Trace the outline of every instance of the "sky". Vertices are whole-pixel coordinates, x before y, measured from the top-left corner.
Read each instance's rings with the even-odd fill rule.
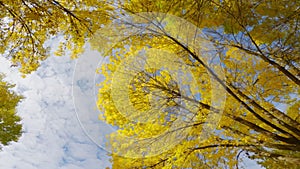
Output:
[[[73,75],[76,68],[76,64],[84,58],[90,58],[91,53],[85,53],[80,60],[74,61],[67,56],[63,57],[50,57],[44,61],[39,69],[25,78],[22,79],[16,68],[10,68],[10,64],[4,57],[0,57],[0,72],[7,74],[5,80],[16,84],[14,90],[18,93],[26,97],[18,106],[18,115],[22,117],[23,130],[24,132],[18,143],[13,142],[11,145],[4,147],[2,152],[0,152],[0,169],[101,169],[110,166],[109,158],[106,152],[103,148],[104,144],[104,134],[111,130],[103,123],[97,119],[99,113],[95,108],[95,99],[91,95],[94,91],[94,82],[87,78],[82,79],[82,75],[78,72],[73,86]],[[86,73],[90,71],[83,71]],[[85,66],[81,64],[81,67]]]
[[[96,96],[97,90],[96,85],[102,79],[101,75],[95,73],[96,67],[100,65],[103,61],[99,54],[95,51],[90,50],[88,46],[86,52],[78,60],[72,60],[67,56],[60,57],[52,56],[43,62],[38,70],[24,78],[19,74],[17,68],[11,67],[9,61],[0,55],[0,72],[6,74],[6,81],[16,84],[14,90],[18,93],[26,97],[18,106],[18,114],[22,119],[23,129],[24,133],[18,142],[14,142],[4,148],[0,153],[0,169],[103,169],[111,165],[105,149],[105,135],[114,131],[111,127],[97,119],[100,112],[96,109]],[[257,169],[259,168],[254,162],[248,161],[245,164],[247,169]],[[52,53],[57,47],[57,43],[51,43]],[[52,41],[59,41],[59,39],[52,39]]]

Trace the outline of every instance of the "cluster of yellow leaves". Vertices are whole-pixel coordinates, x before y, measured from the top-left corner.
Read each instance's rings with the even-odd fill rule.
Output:
[[[99,69],[99,73],[103,74],[106,78],[100,85],[98,96],[98,106],[103,113],[100,118],[110,124],[118,126],[118,132],[108,136],[110,142],[109,146],[112,151],[113,168],[117,168],[121,166],[125,168],[149,166],[154,166],[158,168],[186,167],[205,168],[210,165],[216,167],[221,157],[228,165],[233,166],[236,162],[233,157],[228,160],[224,160],[230,156],[234,157],[237,153],[225,147],[220,149],[216,147],[207,150],[186,152],[188,150],[198,146],[206,146],[212,144],[221,144],[213,137],[202,144],[203,140],[200,139],[202,127],[201,123],[205,122],[209,111],[204,109],[199,112],[200,106],[191,102],[187,101],[183,98],[188,96],[196,101],[201,101],[207,104],[211,103],[211,94],[210,77],[203,67],[196,64],[193,61],[179,46],[173,43],[165,37],[153,36],[138,36],[133,36],[127,41],[122,41],[115,45],[116,47],[106,53],[110,58],[110,62],[104,65]],[[188,81],[181,81],[182,85],[190,91],[186,96],[177,95],[171,92],[182,94],[173,78],[175,75],[170,73],[162,68],[160,69],[148,68],[135,66],[134,64],[122,64],[127,57],[143,55],[141,51],[146,46],[153,48],[171,51],[181,58],[183,62],[182,64],[190,65],[190,70],[197,83],[191,83]],[[134,75],[132,79],[124,79],[130,80],[129,93],[117,89],[112,87],[112,81],[122,82],[126,73],[132,73],[131,71],[123,72],[124,76],[113,77],[115,73],[121,66],[128,66],[128,70],[133,70]],[[119,102],[114,101],[111,95],[112,90],[118,90],[121,96],[128,94],[128,98],[136,111],[130,112],[120,112],[116,106]],[[182,124],[172,129],[172,125],[181,117],[183,120]],[[179,109],[178,99],[185,100],[184,109]],[[179,144],[172,145],[172,138],[181,141]],[[164,144],[160,141],[165,139],[167,135],[168,144]],[[199,162],[199,158],[207,158],[203,163]],[[144,158],[140,158],[139,154],[144,152]],[[169,65],[176,65],[170,60]],[[95,38],[93,41],[97,44],[97,40]],[[157,58],[158,63],[161,58]],[[165,161],[157,165],[160,161]],[[224,144],[228,141],[224,140]],[[147,59],[145,61],[147,66]]]
[[[83,46],[87,38],[91,37],[94,32],[100,28],[102,24],[109,22],[109,18],[108,11],[114,9],[105,1],[78,1],[76,2],[67,0],[59,1],[54,0],[44,1],[32,0],[34,1],[20,0],[15,1],[5,0],[0,2],[0,6],[1,14],[0,13],[1,27],[0,36],[1,44],[0,53],[4,53],[11,60],[14,65],[18,65],[21,73],[26,74],[30,73],[38,68],[41,61],[45,60],[49,55],[49,50],[45,45],[46,41],[54,36],[64,36],[64,41],[60,43],[59,49],[54,53],[60,57],[67,50],[71,51],[71,58],[76,58],[83,50]]]

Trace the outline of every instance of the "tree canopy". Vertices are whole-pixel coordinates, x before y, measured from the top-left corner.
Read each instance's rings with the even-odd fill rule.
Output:
[[[79,54],[83,52],[83,46],[87,38],[91,36],[102,24],[109,21],[107,11],[111,8],[103,1],[68,1],[70,0],[63,1],[49,0],[45,1],[35,0],[18,0],[14,1],[8,0],[0,0],[0,7],[1,12],[0,17],[0,38],[1,42],[0,53],[4,53],[7,58],[12,61],[13,65],[18,66],[20,70],[24,75],[36,70],[39,66],[41,61],[45,60],[50,55],[49,50],[45,44],[46,41],[56,36],[63,36],[64,40],[60,44],[55,54],[59,56],[63,55],[66,50],[72,51],[71,54],[71,58],[76,58]]]
[[[8,144],[13,141],[17,142],[22,133],[22,126],[20,123],[21,119],[16,113],[17,106],[20,101],[22,98],[22,96],[16,94],[15,92],[11,91],[11,88],[15,86],[8,83],[3,80],[4,76],[4,75],[0,74],[0,149],[4,146],[8,145]]]
[[[238,166],[240,152],[245,152],[249,158],[263,160],[259,163],[269,169],[278,166],[284,168],[297,168],[299,164],[300,137],[299,100],[299,1],[199,1],[158,1],[137,0],[120,2],[119,7],[130,16],[118,19],[114,25],[100,31],[103,35],[107,34],[108,38],[104,42],[96,38],[92,41],[97,47],[99,41],[105,44],[98,49],[110,58],[110,62],[103,65],[100,71],[107,78],[100,84],[98,106],[104,112],[100,118],[117,127],[118,131],[109,137],[112,154],[113,168],[202,168],[234,168]],[[223,97],[223,101],[216,100]]]

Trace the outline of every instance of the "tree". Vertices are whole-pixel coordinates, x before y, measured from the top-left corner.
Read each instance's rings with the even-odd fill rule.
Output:
[[[299,50],[299,1],[239,1],[235,0],[221,1],[160,1],[135,0],[119,2],[120,12],[134,14],[117,20],[114,25],[102,30],[108,37],[98,49],[110,58],[110,62],[102,66],[101,72],[107,78],[100,84],[98,106],[104,113],[100,118],[110,124],[118,127],[117,132],[109,136],[110,146],[112,153],[113,168],[233,168],[238,166],[240,152],[245,151],[249,158],[262,160],[261,165],[266,167],[297,168],[300,161],[299,81]],[[224,97],[222,91],[228,95],[223,102],[215,103],[215,99]],[[165,14],[171,14],[184,19],[174,20]],[[96,46],[99,39],[95,39],[91,42]],[[213,130],[207,136],[205,130]],[[161,12],[159,13],[140,13],[142,12]],[[212,46],[205,46],[208,42]],[[112,47],[108,51],[107,46]],[[221,116],[221,120],[216,119]]]
[[[15,1],[7,0],[0,0],[0,7],[1,12],[0,17],[0,38],[1,42],[0,53],[4,53],[8,59],[12,61],[12,65],[18,66],[24,75],[32,72],[36,70],[40,64],[40,62],[46,59],[49,55],[49,50],[45,43],[47,40],[56,36],[63,36],[64,40],[61,41],[58,49],[55,54],[61,56],[67,50],[71,50],[71,58],[76,58],[83,50],[83,46],[87,38],[89,38],[101,25],[109,21],[108,11],[113,8],[105,1],[61,1],[51,0],[47,1],[31,0],[19,0]]]
[[[11,142],[13,141],[17,142],[22,133],[22,126],[20,123],[21,118],[16,114],[16,108],[18,104],[23,97],[10,90],[14,86],[4,81],[3,80],[4,77],[1,73],[0,78],[0,94],[1,92],[0,99],[0,148],[7,145]]]

